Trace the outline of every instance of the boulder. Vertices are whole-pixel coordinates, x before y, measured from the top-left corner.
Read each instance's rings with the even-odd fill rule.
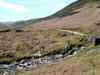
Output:
[[[55,60],[60,60],[64,57],[63,56],[62,54],[58,54],[54,56],[55,58]]]
[[[33,55],[36,57],[41,57],[42,55],[40,51],[39,50]]]
[[[92,46],[95,46],[100,45],[100,34],[94,34],[96,35],[92,34],[94,35],[88,35],[84,36],[82,40],[84,40],[91,43]]]
[[[88,37],[88,39],[91,43],[94,47],[95,46],[100,45],[100,34],[95,34],[97,35],[92,35]]]
[[[69,49],[71,45],[68,41],[65,45],[65,48],[68,49]]]

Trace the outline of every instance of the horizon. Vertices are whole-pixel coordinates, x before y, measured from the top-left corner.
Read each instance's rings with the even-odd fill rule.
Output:
[[[21,21],[33,19],[46,17],[53,14],[58,11],[62,9],[67,6],[73,2],[78,1],[76,0],[67,0],[69,1],[63,0],[58,0],[60,1],[56,0],[15,0],[17,1],[13,0],[0,0],[0,11],[1,9],[0,14],[0,22],[10,22],[8,21],[12,22]]]

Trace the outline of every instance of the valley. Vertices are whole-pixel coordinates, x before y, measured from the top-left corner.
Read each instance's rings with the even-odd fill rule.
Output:
[[[46,17],[33,19],[20,21],[17,21],[13,23],[12,22],[8,22],[6,23],[11,23],[10,25],[6,25],[1,22],[0,23],[0,75],[99,75],[100,73],[100,24],[100,1],[98,0],[76,0],[78,1],[72,3],[64,8],[55,13],[51,15]]]

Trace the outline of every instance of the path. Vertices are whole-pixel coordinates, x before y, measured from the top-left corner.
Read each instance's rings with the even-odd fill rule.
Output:
[[[67,30],[58,30],[60,31],[64,31],[68,32],[72,34],[80,35],[84,36],[82,35],[87,35],[79,32]]]

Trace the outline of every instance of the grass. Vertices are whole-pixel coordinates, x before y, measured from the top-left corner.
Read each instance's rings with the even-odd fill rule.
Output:
[[[21,57],[29,56],[29,53],[26,51],[17,51],[15,56],[18,58]]]
[[[61,31],[57,30],[53,30],[55,31],[52,31],[50,37],[53,38],[60,40],[66,40],[66,37],[64,37],[57,34]]]
[[[48,49],[49,52],[50,50],[50,52],[54,50],[56,50],[60,48],[63,48],[65,46],[67,38],[69,37],[67,36],[68,37],[64,36],[61,36],[57,34],[61,31],[55,30],[53,31],[52,31],[49,37],[60,41],[60,42],[51,48]]]

